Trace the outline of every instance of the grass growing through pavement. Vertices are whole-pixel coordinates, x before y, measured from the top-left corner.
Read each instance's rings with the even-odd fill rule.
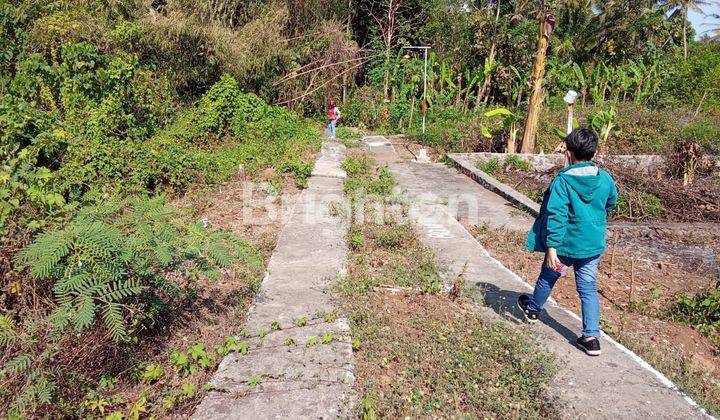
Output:
[[[361,223],[354,217],[348,237],[351,248],[348,274],[340,280],[338,291],[351,324],[356,351],[355,364],[356,383],[361,397],[357,415],[367,418],[412,416],[517,418],[558,417],[545,393],[545,385],[553,376],[554,360],[542,353],[519,331],[503,324],[487,323],[475,315],[471,303],[452,299],[441,291],[441,281],[433,254],[421,244],[413,227],[404,220],[403,210],[396,207],[378,221]],[[345,166],[348,176],[346,190],[356,204],[353,208],[374,208],[378,201],[389,201],[391,188],[380,188],[384,193],[367,195],[362,192],[382,177],[382,170],[366,155],[354,154],[349,156]]]

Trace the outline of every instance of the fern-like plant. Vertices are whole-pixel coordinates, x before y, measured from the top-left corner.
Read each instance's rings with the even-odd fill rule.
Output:
[[[32,276],[39,279],[53,279],[53,289],[58,306],[53,316],[57,328],[63,329],[71,325],[77,330],[93,327],[100,318],[113,339],[119,341],[127,338],[127,323],[137,321],[156,311],[145,311],[147,305],[161,292],[177,295],[187,290],[200,276],[217,277],[221,268],[229,266],[239,259],[249,259],[257,267],[259,259],[249,245],[226,233],[210,232],[200,223],[185,224],[178,222],[175,214],[167,209],[162,199],[129,198],[119,202],[108,202],[85,208],[65,227],[42,234],[15,258],[17,266],[28,269]]]

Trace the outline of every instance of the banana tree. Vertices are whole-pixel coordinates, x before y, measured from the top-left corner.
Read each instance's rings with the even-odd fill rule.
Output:
[[[594,103],[598,104],[604,102],[606,98],[606,93],[608,88],[609,70],[607,66],[603,62],[599,62],[596,66],[592,74],[590,92]]]
[[[582,93],[582,99],[583,105],[585,104],[587,91],[586,79],[584,73],[582,69],[577,62],[573,62],[572,69],[578,84]]]
[[[515,153],[517,149],[517,135],[519,131],[518,123],[521,118],[506,108],[497,108],[484,113],[485,117],[492,118],[499,117],[503,117],[503,130],[507,137],[507,146],[506,153]],[[490,137],[490,133],[487,127],[483,126],[484,131],[483,134],[486,137]]]
[[[522,101],[524,89],[528,85],[528,81],[523,76],[517,68],[511,65],[508,67],[512,74],[512,78],[511,79],[512,83],[511,90],[507,93],[509,93],[509,98],[508,102],[513,103],[518,107]]]
[[[603,153],[607,145],[608,140],[612,134],[617,134],[620,132],[620,128],[616,125],[615,120],[617,116],[617,112],[614,105],[607,110],[600,110],[590,113],[587,118],[588,125],[592,130],[596,132],[599,138],[599,147],[600,153]]]

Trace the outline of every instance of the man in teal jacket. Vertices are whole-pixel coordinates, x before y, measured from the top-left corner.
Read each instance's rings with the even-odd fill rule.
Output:
[[[544,252],[546,256],[532,296],[522,295],[518,301],[527,321],[532,323],[536,322],[555,284],[567,267],[574,267],[577,290],[581,299],[583,328],[582,336],[578,338],[578,344],[587,354],[595,356],[600,355],[600,307],[596,284],[596,276],[601,255],[605,252],[607,215],[617,203],[617,188],[611,176],[591,161],[598,149],[598,139],[594,132],[584,128],[573,131],[566,139],[566,155],[570,164],[559,172],[544,195],[539,215],[528,235],[526,249],[537,252]]]

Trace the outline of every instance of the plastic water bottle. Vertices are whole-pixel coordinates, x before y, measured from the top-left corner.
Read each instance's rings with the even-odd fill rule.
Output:
[[[567,272],[568,268],[569,267],[561,263],[557,265],[556,264],[555,271],[557,271],[562,276],[564,276]]]

